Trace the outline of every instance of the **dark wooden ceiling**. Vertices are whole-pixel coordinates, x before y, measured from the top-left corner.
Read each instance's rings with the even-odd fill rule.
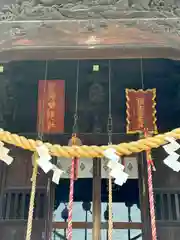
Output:
[[[21,132],[36,132],[38,80],[43,79],[45,70],[45,60],[48,60],[48,79],[64,79],[66,83],[66,93],[68,104],[66,108],[65,132],[71,132],[74,107],[74,100],[76,68],[76,59],[81,59],[81,72],[80,77],[81,81],[80,102],[80,131],[91,133],[94,113],[88,98],[90,86],[96,81],[102,85],[105,96],[103,104],[100,108],[100,120],[103,132],[106,132],[107,117],[108,91],[107,78],[108,74],[107,59],[112,59],[113,99],[114,132],[125,132],[125,97],[124,92],[125,88],[142,88],[140,73],[140,59],[143,58],[145,88],[157,88],[158,128],[163,131],[179,126],[179,108],[176,104],[179,100],[179,62],[165,59],[180,59],[180,39],[179,34],[180,24],[179,20],[180,14],[180,6],[179,1],[131,0],[99,0],[95,1],[85,0],[81,1],[73,0],[66,1],[62,0],[22,0],[2,2],[0,6],[2,10],[0,14],[0,56],[1,62],[7,62],[7,70],[1,77],[8,80],[13,101],[5,102],[1,110],[6,112],[4,119],[9,130]],[[92,65],[95,61],[101,65],[101,71],[96,74],[92,72]],[[6,99],[5,94],[1,94],[1,99]],[[1,82],[2,93],[6,87],[2,88],[3,79]]]
[[[11,102],[6,101],[3,109],[6,110],[5,118],[6,122],[6,128],[11,131],[26,133],[36,133],[38,80],[45,78],[45,61],[17,61],[5,64],[5,70],[1,77],[1,87],[4,79],[8,79],[8,83],[11,88]],[[79,102],[78,106],[79,122],[79,131],[89,133],[93,132],[94,124],[99,124],[102,132],[107,132],[108,104],[108,60],[81,60],[80,64],[79,89]],[[180,74],[180,65],[179,61],[175,61],[162,59],[145,59],[143,63],[144,88],[157,88],[157,122],[159,131],[166,131],[179,126],[180,110],[178,103],[179,99],[180,84],[179,80]],[[125,132],[126,124],[125,88],[133,88],[135,89],[142,88],[142,82],[140,68],[140,59],[111,60],[112,70],[112,100],[113,128],[114,132]],[[48,61],[48,80],[57,79],[64,79],[66,87],[66,102],[65,125],[65,132],[71,133],[72,130],[73,120],[76,84],[76,80],[77,60],[60,60],[58,61]],[[89,98],[89,93],[91,86],[95,83],[100,84],[103,90],[103,101],[97,105],[91,102]],[[99,64],[100,68],[99,72],[93,72],[92,69],[93,64]],[[98,123],[94,119],[98,111]]]

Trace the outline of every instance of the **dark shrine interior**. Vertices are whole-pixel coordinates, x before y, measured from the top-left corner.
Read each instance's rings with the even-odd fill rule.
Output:
[[[126,129],[126,109],[125,88],[129,88],[138,89],[144,87],[144,89],[153,88],[157,88],[157,96],[156,100],[157,104],[157,123],[159,132],[164,132],[172,129],[178,126],[180,112],[180,108],[177,103],[180,101],[180,84],[179,80],[180,72],[180,61],[176,61],[165,59],[143,59],[143,83],[142,85],[141,63],[141,59],[128,59],[124,60],[111,60],[112,105],[113,125],[113,133],[125,133]],[[38,87],[38,80],[45,79],[45,67],[46,63],[43,61],[25,61],[21,62],[11,62],[4,65],[4,71],[1,75],[1,85],[5,80],[6,86],[8,83],[8,104],[6,101],[6,109],[4,109],[4,116],[6,124],[5,128],[12,132],[18,132],[24,134],[35,134],[37,131],[37,109]],[[99,112],[100,132],[105,133],[107,132],[106,128],[108,112],[108,60],[81,60],[79,70],[79,95],[78,112],[79,118],[78,127],[79,132],[84,133],[92,133],[94,129],[95,113]],[[65,80],[66,101],[65,106],[65,126],[64,133],[72,133],[73,117],[75,106],[76,76],[77,68],[77,61],[65,60],[48,61],[47,80],[60,79]],[[98,83],[101,87],[102,100],[98,105],[93,103],[89,98],[89,92],[94,83]],[[99,71],[94,73],[93,68],[94,64],[99,65]]]
[[[156,88],[157,92],[157,96],[156,100],[157,104],[157,124],[159,132],[164,132],[178,127],[180,116],[180,108],[179,104],[180,98],[180,62],[167,59],[124,59],[119,60],[111,60],[112,109],[113,125],[113,133],[125,133],[126,129],[126,109],[125,88],[141,89]],[[21,62],[11,62],[4,65],[4,72],[0,74],[1,82],[2,86],[0,99],[3,112],[3,116],[0,120],[3,127],[9,131],[19,133],[26,136],[37,137],[37,110],[38,88],[38,80],[45,80],[45,68],[46,62],[42,61],[23,61]],[[108,77],[109,69],[108,60],[81,60],[79,70],[78,131],[83,136],[88,139],[88,136],[92,138],[91,134],[96,132],[97,127],[99,136],[102,135],[103,141],[107,142],[108,97]],[[73,117],[75,106],[76,83],[77,61],[65,60],[49,61],[47,71],[47,80],[59,79],[60,80],[65,80],[65,128],[63,133],[51,136],[44,136],[44,139],[61,144],[67,144],[72,131],[73,121]],[[120,188],[116,187],[113,191],[113,201],[118,202],[126,202],[139,203],[138,180],[127,180],[129,181]],[[80,179],[75,182],[75,201],[92,201],[92,179]],[[59,185],[56,189],[56,208],[60,202],[68,200],[69,180],[61,180]],[[99,91],[97,104],[90,98],[90,92],[94,84],[98,84]],[[103,203],[107,201],[107,180],[102,180],[102,191],[101,195]],[[93,71],[93,65],[99,65],[99,71]],[[92,139],[96,144],[100,144],[97,139]],[[3,98],[5,90],[7,97]],[[126,141],[126,135],[123,140]]]

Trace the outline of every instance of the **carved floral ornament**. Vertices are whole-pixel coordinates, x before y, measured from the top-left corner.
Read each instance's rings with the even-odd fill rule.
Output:
[[[50,20],[54,19],[57,20],[71,19],[107,18],[112,18],[117,19],[123,17],[128,10],[139,12],[141,12],[141,15],[135,15],[135,17],[142,17],[142,10],[145,18],[147,15],[147,11],[151,11],[152,13],[148,13],[148,17],[155,17],[155,10],[158,10],[158,18],[160,15],[159,11],[163,10],[162,18],[165,11],[168,13],[167,17],[169,17],[172,12],[172,16],[180,16],[180,0],[116,0],[84,0],[80,1],[76,0],[16,0],[16,4],[6,5],[1,9],[0,18],[2,21],[5,20],[11,21],[16,20]],[[130,18],[134,17],[130,13]]]

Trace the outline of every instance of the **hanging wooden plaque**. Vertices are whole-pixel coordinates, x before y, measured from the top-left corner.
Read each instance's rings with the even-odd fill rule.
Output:
[[[65,94],[64,87],[65,85],[64,80],[39,80],[38,97],[38,111],[37,128],[38,132],[45,133],[52,133],[50,134],[60,133],[64,131],[64,122],[65,100]]]
[[[141,89],[139,90],[130,89],[126,89],[126,112],[127,118],[126,116],[127,126],[127,133],[136,133],[142,131],[144,131],[143,130],[145,126],[148,130],[148,131],[153,133],[157,133],[156,116],[156,104],[155,100],[156,96],[156,89],[151,89],[145,90],[145,91]]]

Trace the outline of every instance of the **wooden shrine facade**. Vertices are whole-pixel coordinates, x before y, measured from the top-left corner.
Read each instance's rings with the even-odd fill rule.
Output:
[[[94,126],[98,129],[100,124],[102,128],[99,132],[107,132],[107,113],[108,59],[121,59],[122,63],[113,61],[112,70],[114,78],[112,89],[114,95],[112,112],[114,124],[113,131],[118,133],[113,135],[113,143],[125,142],[136,140],[139,136],[129,135],[121,135],[120,132],[125,132],[125,87],[139,89],[145,84],[140,81],[141,62],[143,58],[146,73],[144,79],[146,88],[157,88],[158,106],[159,131],[163,132],[179,125],[179,120],[176,116],[180,111],[178,106],[174,107],[179,101],[179,94],[175,94],[171,84],[174,80],[177,90],[179,87],[179,64],[175,61],[159,61],[159,58],[170,59],[180,59],[179,28],[179,20],[180,6],[177,0],[154,1],[150,0],[80,1],[72,0],[70,4],[60,0],[7,0],[0,1],[0,22],[1,26],[0,43],[0,62],[10,62],[7,67],[7,76],[0,75],[0,126],[12,132],[36,132],[37,111],[36,106],[37,81],[45,79],[45,64],[49,64],[47,79],[65,79],[67,86],[66,92],[69,97],[66,112],[65,133],[60,135],[44,135],[43,139],[51,142],[66,145],[71,136],[66,131],[71,132],[73,124],[71,120],[74,113],[74,105],[76,65],[76,60],[81,59],[82,65],[80,75],[81,88],[79,109],[81,116],[79,120],[80,132],[88,132],[88,134],[80,134],[83,144],[92,145],[108,144],[107,134],[94,133]],[[14,147],[10,146],[11,153],[16,159],[10,167],[0,161],[0,240],[24,240],[25,236],[29,201],[30,197],[32,168],[31,153]],[[163,152],[159,149],[153,152],[157,172],[153,175],[156,206],[157,229],[159,240],[179,240],[180,230],[180,175],[174,172],[163,165]],[[65,239],[63,234],[58,235],[58,229],[63,230],[67,228],[67,222],[53,220],[53,211],[61,204],[62,199],[57,202],[57,188],[51,182],[49,177],[39,169],[33,227],[32,240],[49,240],[49,233],[57,231],[57,239],[52,240]],[[128,229],[139,230],[141,235],[131,238],[128,230],[127,240],[135,240],[139,238],[145,240],[151,240],[146,168],[146,160],[143,154],[135,155],[138,162],[137,199],[132,203],[138,205],[141,211],[141,220],[134,222],[128,221],[124,222],[118,221],[114,222],[114,231]],[[102,197],[103,186],[101,178],[100,159],[95,159],[94,164],[93,179],[91,183],[90,193],[86,195],[86,201],[92,201],[92,221],[73,221],[73,228],[77,231],[87,229],[92,230],[92,240],[102,240],[101,229],[107,230],[107,221],[101,219],[101,201],[107,201],[107,197]],[[126,185],[119,192],[115,191],[113,198],[126,203],[125,193],[132,195],[132,186],[127,189]],[[97,103],[88,98],[95,85],[100,91],[100,98]],[[100,64],[102,68],[101,72],[92,73],[92,66],[96,58],[95,64]],[[58,187],[66,190],[67,195],[68,184],[62,181]],[[84,59],[91,59],[91,70]],[[82,194],[79,195],[76,201],[82,201]],[[28,137],[36,138],[35,134],[27,134]],[[167,109],[171,109],[169,115],[165,114]],[[64,193],[64,201],[69,201]],[[102,59],[106,59],[106,64],[102,63]],[[149,21],[145,21],[148,15]],[[63,61],[51,61],[56,59]],[[28,89],[28,93],[22,89]],[[4,7],[5,3],[10,5]],[[177,73],[172,76],[173,71]],[[62,60],[68,60],[68,69],[67,62]],[[169,22],[167,18],[172,18]]]
[[[32,170],[31,153],[17,148],[10,148],[12,153],[16,160],[11,169],[1,162],[1,209],[0,207],[1,219],[0,223],[1,239],[3,240],[10,239],[8,240],[15,239],[22,240],[24,239],[26,227],[28,210],[28,205],[30,196],[31,182],[30,182]],[[36,201],[34,215],[33,231],[32,238],[33,240],[40,239],[48,239],[49,230],[50,231],[67,228],[67,222],[52,222],[52,216],[55,205],[54,192],[54,186],[48,181],[48,177],[40,170],[38,177],[38,180],[36,196]],[[73,229],[92,229],[92,233],[93,239],[97,239],[98,233],[100,238],[100,229],[107,229],[107,222],[105,221],[101,222],[100,216],[101,214],[101,180],[99,163],[100,159],[94,160],[93,182],[92,180],[93,188],[92,194],[88,195],[89,200],[93,203],[93,222],[73,222]],[[81,137],[86,143],[97,144],[97,138],[100,144],[105,143],[107,135],[105,134],[94,134],[90,137],[84,133]],[[140,221],[131,223],[125,222],[114,222],[114,229],[142,229],[142,225]],[[121,141],[129,141],[135,139],[137,137],[114,134],[113,138],[115,143]],[[82,201],[81,196],[76,199],[75,197],[75,201]],[[81,192],[81,189],[76,188],[77,192]],[[62,139],[66,141],[66,135],[64,138],[61,136]],[[139,199],[139,196],[135,197]]]
[[[31,153],[15,148],[10,147],[12,154],[16,160],[11,167],[8,167],[0,161],[1,179],[0,212],[1,216],[0,225],[1,239],[4,240],[24,239],[26,227],[31,184],[30,180],[32,171]],[[180,191],[178,188],[179,182],[179,178],[178,174],[171,173],[171,171],[162,165],[158,159],[162,157],[162,153],[159,151],[153,153],[156,163],[157,171],[164,174],[154,174],[154,188],[156,203],[156,210],[157,226],[159,239],[168,239],[178,240],[179,232],[179,226],[180,222],[179,217]],[[48,181],[48,177],[40,171],[38,176],[38,180],[36,196],[36,203],[35,207],[32,240],[48,239],[49,232],[55,230],[62,229],[64,230],[67,226],[66,222],[53,221],[52,216],[54,205],[54,186]],[[149,218],[147,192],[146,175],[144,171],[146,168],[145,160],[142,153],[137,156],[139,164],[139,187],[140,205],[142,222],[114,222],[114,231],[118,231],[121,229],[141,229],[143,234],[143,239],[151,239],[148,226],[149,226]],[[100,219],[101,203],[101,198],[100,193],[101,183],[99,161],[97,158],[94,162],[93,184],[92,199],[93,204],[92,213],[93,222],[73,222],[73,227],[77,232],[81,229],[92,229],[92,239],[100,239],[100,229],[107,229],[107,222]],[[137,136],[131,136],[115,134],[113,137],[115,143],[125,141],[135,140]],[[95,134],[91,136],[91,143],[97,143],[97,138],[99,144],[104,143],[106,135],[100,134]],[[87,139],[90,138],[83,134],[80,138]],[[55,239],[65,239],[60,234],[60,238]],[[144,196],[141,192],[145,191]],[[143,184],[145,187],[143,190]]]

